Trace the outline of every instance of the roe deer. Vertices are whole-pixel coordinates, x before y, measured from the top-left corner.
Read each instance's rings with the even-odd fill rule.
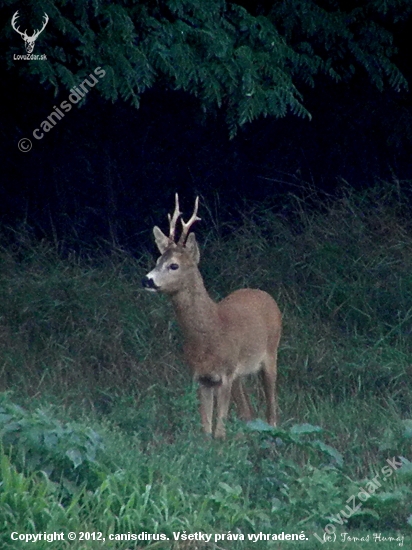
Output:
[[[251,421],[252,411],[248,396],[244,390],[240,377],[262,370],[267,407],[267,423],[276,427],[277,413],[276,391],[277,353],[281,332],[281,313],[274,299],[267,292],[247,288],[235,291],[218,303],[213,301],[205,288],[198,266],[200,255],[194,232],[189,234],[191,225],[200,219],[197,215],[199,201],[197,196],[193,213],[187,224],[181,218],[182,232],[179,241],[175,240],[176,223],[181,215],[177,193],[174,215],[168,215],[170,228],[168,238],[156,225],[153,229],[156,244],[161,254],[154,269],[141,281],[146,290],[163,292],[170,297],[184,337],[184,358],[191,368],[195,379],[200,385],[200,413],[205,434],[212,434],[214,397],[217,405],[216,423],[214,434],[215,438],[225,438],[225,421],[228,414],[231,393],[235,401],[240,418]]]

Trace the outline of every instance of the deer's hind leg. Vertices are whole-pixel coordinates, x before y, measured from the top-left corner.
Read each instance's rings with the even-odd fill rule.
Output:
[[[268,354],[263,362],[262,375],[264,391],[266,399],[266,416],[268,424],[275,427],[277,424],[277,402],[276,391],[277,369],[277,354]]]
[[[244,387],[242,378],[239,377],[234,380],[232,386],[232,396],[236,406],[237,414],[240,419],[244,421],[248,421],[252,420],[254,416],[254,412],[247,392]]]

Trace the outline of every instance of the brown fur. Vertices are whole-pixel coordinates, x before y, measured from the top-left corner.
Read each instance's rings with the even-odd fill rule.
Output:
[[[252,411],[248,397],[243,388],[241,377],[262,371],[267,407],[267,422],[273,426],[277,423],[276,383],[277,369],[277,353],[281,332],[282,320],[280,310],[272,297],[264,291],[252,289],[237,290],[218,303],[214,302],[206,291],[198,266],[200,256],[194,233],[189,234],[186,243],[177,243],[164,235],[158,227],[154,227],[155,240],[161,254],[156,266],[144,279],[143,284],[149,290],[159,291],[169,295],[184,336],[184,356],[200,386],[200,410],[203,428],[207,434],[212,434],[214,398],[217,404],[215,438],[225,438],[225,421],[227,417],[231,394],[236,402],[239,416],[246,421],[252,419]],[[180,215],[177,204],[173,221]],[[195,213],[190,220],[198,219]]]

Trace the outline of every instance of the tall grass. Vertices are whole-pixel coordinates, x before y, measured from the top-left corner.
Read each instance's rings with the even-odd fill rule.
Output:
[[[315,548],[323,546],[311,533],[323,534],[323,528],[362,484],[381,471],[388,458],[403,456],[403,465],[343,528],[356,535],[377,532],[408,535],[412,519],[411,428],[412,380],[412,233],[410,209],[399,188],[383,183],[361,194],[344,187],[340,197],[289,196],[281,210],[269,204],[254,206],[229,224],[209,218],[209,232],[199,224],[197,232],[202,251],[201,268],[208,289],[217,300],[239,287],[259,287],[273,294],[284,313],[284,331],[279,358],[279,382],[281,429],[273,434],[257,423],[253,432],[232,418],[226,444],[204,441],[199,430],[196,392],[180,353],[181,338],[167,299],[141,291],[140,280],[154,260],[144,249],[133,256],[117,250],[109,257],[99,254],[62,256],[52,245],[32,241],[27,233],[0,249],[0,390],[11,390],[0,404],[1,465],[0,498],[0,522],[7,530],[0,537],[2,547],[18,548],[26,544],[10,540],[10,532],[97,531],[104,533],[165,533],[171,541],[105,541],[106,548],[249,548],[250,542],[219,541],[215,544],[173,540],[173,532],[247,533],[306,532],[308,539],[301,547]],[[101,540],[53,543],[56,548],[102,548]],[[258,415],[263,398],[258,382],[250,380]],[[50,543],[38,541],[34,548],[50,548]],[[253,548],[267,548],[267,542],[253,542]],[[380,543],[380,548],[392,548],[394,543]],[[351,542],[350,548],[364,547]]]

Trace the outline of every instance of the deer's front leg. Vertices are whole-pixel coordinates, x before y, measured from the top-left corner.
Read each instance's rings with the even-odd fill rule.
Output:
[[[206,434],[212,435],[213,408],[214,404],[214,388],[202,385],[201,384],[199,388],[200,408],[200,412],[203,429]]]
[[[231,391],[232,387],[232,379],[225,376],[222,378],[222,382],[220,386],[216,388],[217,404],[217,415],[215,432],[214,434],[216,439],[225,439],[226,433],[225,426],[225,422],[227,418],[230,404]]]

